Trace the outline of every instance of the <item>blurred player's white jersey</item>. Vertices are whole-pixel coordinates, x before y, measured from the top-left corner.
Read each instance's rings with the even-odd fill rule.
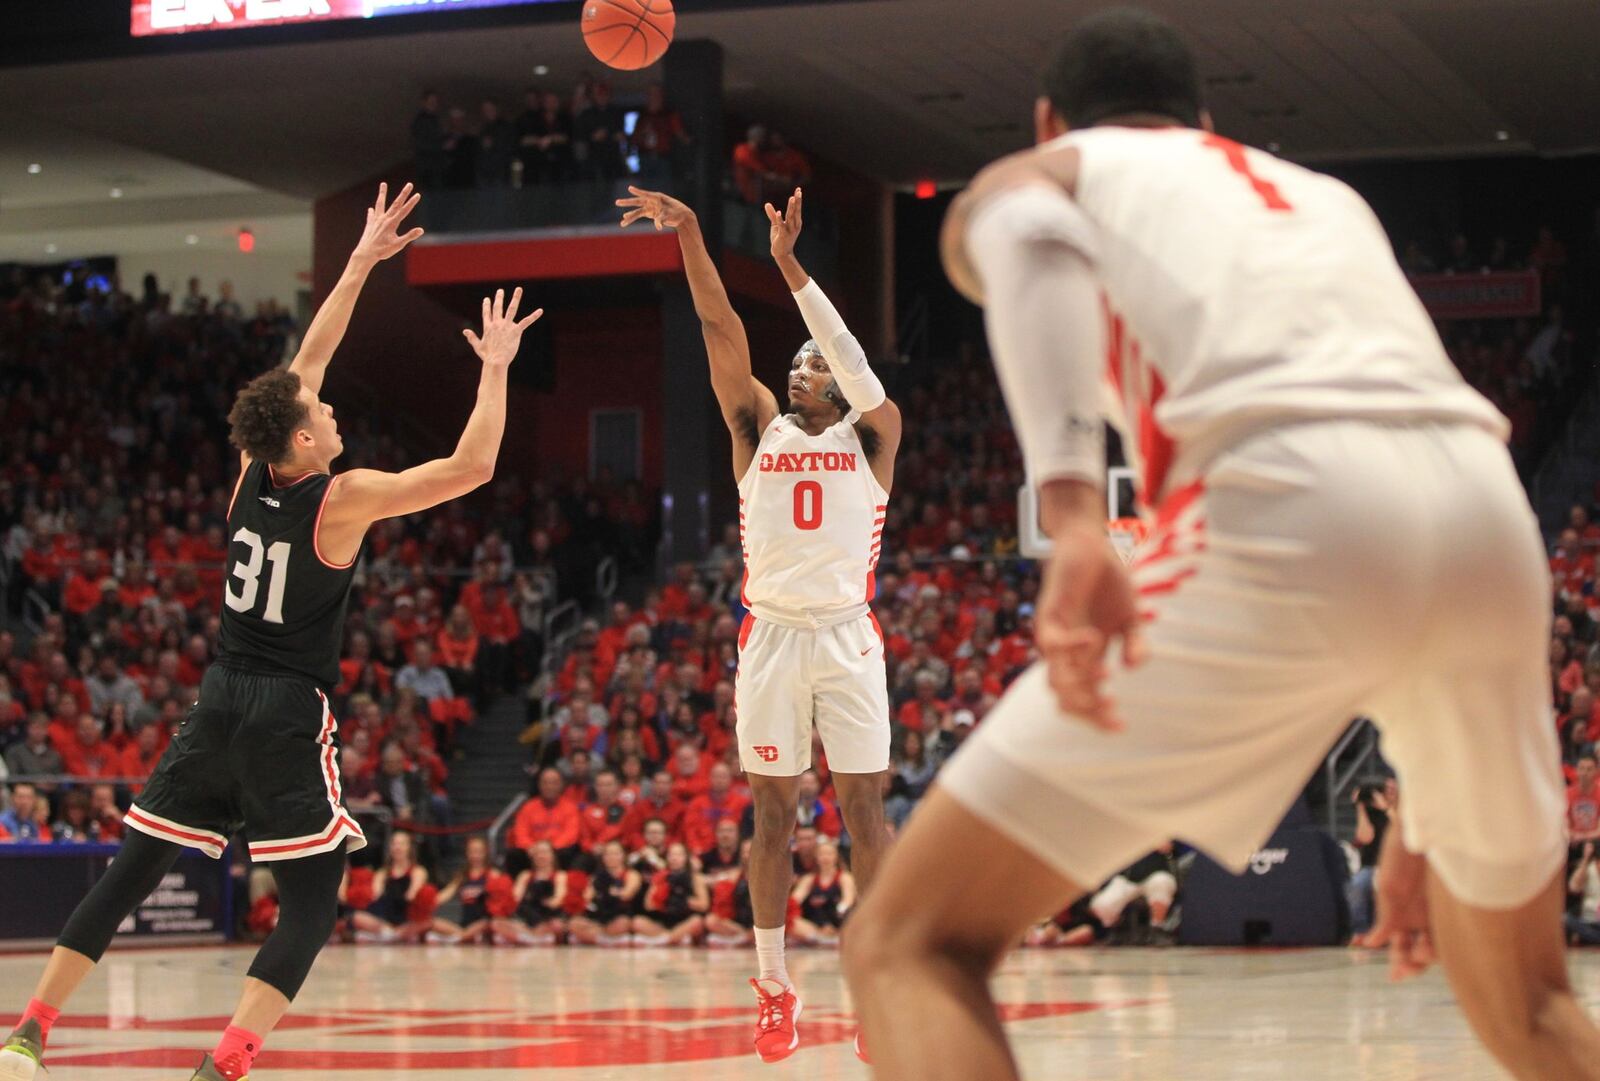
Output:
[[[1197,130],[1096,127],[1066,134],[1050,146],[1074,146],[1081,152],[1076,201],[1095,227],[1090,255],[1103,290],[1109,334],[1106,371],[1131,459],[1140,465],[1142,497],[1154,506],[1170,485],[1192,479],[1216,453],[1256,431],[1300,420],[1328,417],[1403,421],[1464,421],[1505,437],[1505,418],[1461,379],[1443,349],[1428,315],[1401,273],[1380,223],[1362,198],[1341,182]]]
[[[792,415],[778,415],[763,433],[749,469],[739,484],[741,537],[745,555],[744,603],[759,616],[764,606],[794,612],[822,612],[862,608],[874,594],[873,573],[878,561],[888,496],[875,477],[852,421],[854,413],[817,436],[806,435]]]

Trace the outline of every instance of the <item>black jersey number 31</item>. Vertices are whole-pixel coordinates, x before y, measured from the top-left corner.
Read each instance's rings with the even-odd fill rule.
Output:
[[[268,623],[283,624],[282,610],[291,545],[283,540],[265,548],[259,535],[248,529],[240,528],[231,539],[249,546],[248,559],[233,561],[225,588],[225,602],[233,611],[248,615],[256,606],[264,560],[270,566],[265,607],[260,617]],[[236,592],[233,581],[236,577],[240,587]]]

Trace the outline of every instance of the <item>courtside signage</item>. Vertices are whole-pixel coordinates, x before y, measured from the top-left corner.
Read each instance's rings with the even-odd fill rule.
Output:
[[[327,21],[538,3],[560,2],[556,0],[133,0],[131,8],[131,32],[134,37]]]

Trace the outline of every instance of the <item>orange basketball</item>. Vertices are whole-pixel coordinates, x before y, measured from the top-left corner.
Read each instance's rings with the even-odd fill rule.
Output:
[[[583,9],[581,22],[585,43],[596,58],[610,67],[623,70],[637,70],[651,65],[664,54],[672,42],[675,25],[675,14],[671,0],[587,0]]]

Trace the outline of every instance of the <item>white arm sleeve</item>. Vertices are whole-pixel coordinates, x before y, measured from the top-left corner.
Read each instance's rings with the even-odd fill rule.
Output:
[[[1105,443],[1101,367],[1106,350],[1104,319],[1092,263],[1093,225],[1063,192],[1040,184],[1001,192],[980,208],[967,227],[966,242],[972,265],[982,279],[990,350],[1023,453],[1029,482],[1037,485],[1049,480],[1069,478],[1105,484]]]
[[[815,280],[811,279],[802,289],[793,295],[813,340],[817,343],[841,392],[853,410],[864,413],[877,409],[887,400],[887,394],[881,382],[869,366],[867,358],[857,339],[850,333],[842,318]]]

